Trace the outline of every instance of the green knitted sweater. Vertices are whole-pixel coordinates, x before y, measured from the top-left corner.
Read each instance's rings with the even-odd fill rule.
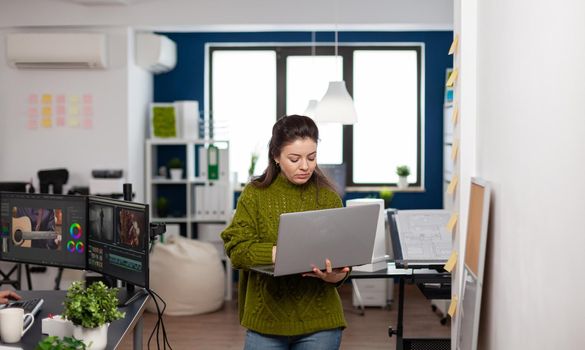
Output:
[[[236,212],[230,224],[221,234],[226,252],[235,268],[240,269],[239,290],[238,300],[241,325],[256,332],[264,334],[289,336],[306,334],[323,330],[346,327],[340,298],[335,285],[327,283],[320,279],[298,275],[274,277],[248,270],[250,266],[272,264],[272,248],[276,243],[277,239],[280,214],[285,213],[339,207],[343,206],[339,196],[332,190],[321,188],[317,191],[316,187],[312,182],[301,186],[291,183],[281,173],[269,187],[262,189],[249,185],[244,188],[238,201]]]

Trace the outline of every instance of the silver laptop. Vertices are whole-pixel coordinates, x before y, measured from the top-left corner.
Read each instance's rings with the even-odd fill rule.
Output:
[[[348,207],[281,214],[280,219],[275,264],[251,267],[251,270],[275,276],[281,276],[308,272],[312,270],[313,265],[325,270],[325,259],[330,259],[334,268],[367,264],[371,262],[380,208],[378,204],[368,204]]]

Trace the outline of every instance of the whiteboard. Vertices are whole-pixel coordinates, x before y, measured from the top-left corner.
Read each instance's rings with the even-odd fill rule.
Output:
[[[489,217],[490,195],[491,190],[488,182],[478,178],[472,178],[469,205],[468,220],[463,275],[463,291],[460,301],[458,316],[458,336],[456,350],[477,350],[482,290]]]

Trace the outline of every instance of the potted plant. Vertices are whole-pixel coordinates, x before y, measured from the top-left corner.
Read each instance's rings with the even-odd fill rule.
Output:
[[[252,178],[254,174],[257,161],[259,156],[258,153],[254,152],[251,153],[250,165],[248,171],[248,176],[250,180]]]
[[[157,211],[158,217],[163,218],[168,216],[168,212],[169,202],[167,198],[163,196],[159,196],[157,200]]]
[[[390,207],[390,203],[393,197],[393,191],[386,187],[383,187],[379,192],[379,197],[384,200],[384,206],[385,208],[389,208]]]
[[[401,165],[396,167],[396,173],[399,177],[398,188],[403,189],[407,188],[408,187],[408,183],[407,178],[410,174],[410,170],[408,166],[406,165]]]
[[[123,318],[126,315],[118,310],[117,288],[109,288],[101,281],[92,284],[86,288],[82,281],[75,281],[68,290],[65,298],[63,316],[74,324],[73,333],[74,338],[81,340],[92,350],[97,349],[105,349],[107,342],[107,331],[110,322]]]
[[[170,160],[167,165],[169,169],[171,179],[175,180],[179,180],[182,179],[183,175],[183,162],[178,158],[177,157],[170,159]]]

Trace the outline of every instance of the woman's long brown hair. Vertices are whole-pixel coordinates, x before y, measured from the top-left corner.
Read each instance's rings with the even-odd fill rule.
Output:
[[[281,155],[283,147],[294,142],[299,139],[310,139],[317,144],[319,140],[319,131],[314,121],[309,117],[298,115],[291,115],[280,118],[274,125],[272,129],[272,136],[269,143],[268,160],[268,165],[263,174],[255,178],[251,182],[252,185],[259,188],[267,188],[276,178],[280,172],[280,168],[276,163],[274,159]],[[327,188],[336,191],[335,186],[332,182],[317,165],[309,181],[315,183],[317,190],[320,188]]]

